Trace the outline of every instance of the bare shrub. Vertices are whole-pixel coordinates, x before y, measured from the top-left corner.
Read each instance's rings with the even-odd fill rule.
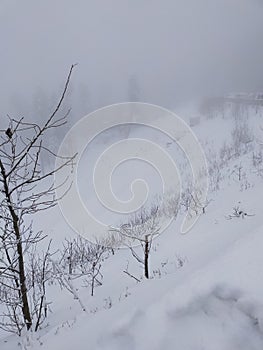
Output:
[[[247,121],[243,121],[237,120],[231,134],[232,136],[232,146],[236,157],[240,156],[240,155],[248,153],[251,150],[253,138],[253,134],[248,125]]]
[[[102,262],[109,257],[109,249],[102,242],[98,242],[95,244],[91,243],[79,235],[76,239],[70,240],[66,239],[63,245],[63,249],[61,253],[61,257],[59,261],[60,270],[58,276],[58,278],[63,285],[74,295],[74,288],[70,285],[63,283],[66,277],[67,282],[70,280],[72,285],[74,279],[82,278],[86,285],[91,287],[91,296],[93,296],[96,285],[102,285],[103,276],[101,272]]]

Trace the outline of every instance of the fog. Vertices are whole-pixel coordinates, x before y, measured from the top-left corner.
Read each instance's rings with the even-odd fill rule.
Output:
[[[74,118],[80,118],[85,113],[108,104],[131,100],[138,100],[148,102],[175,109],[187,104],[203,96],[212,95],[220,95],[234,91],[263,91],[263,2],[259,0],[102,0],[47,0],[43,1],[29,0],[0,0],[0,41],[1,45],[0,66],[0,119],[7,115],[46,113],[42,112],[55,102],[71,63],[77,63],[67,103],[73,108]]]

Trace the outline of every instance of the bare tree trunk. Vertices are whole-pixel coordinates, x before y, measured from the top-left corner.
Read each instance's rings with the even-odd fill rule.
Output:
[[[26,282],[24,263],[23,250],[20,231],[19,229],[18,218],[13,207],[9,191],[6,173],[5,168],[1,160],[0,161],[0,165],[4,186],[4,191],[8,204],[8,208],[10,212],[12,220],[12,224],[16,238],[16,248],[18,256],[19,276],[19,286],[22,303],[22,311],[27,330],[31,329],[32,324],[32,320],[29,306],[27,293]]]
[[[73,270],[72,269],[72,243],[71,241],[69,248],[69,254],[68,258],[69,262],[69,275],[72,275]]]
[[[32,320],[29,306],[27,293],[26,282],[24,264],[23,250],[21,240],[20,233],[18,227],[17,222],[14,222],[14,228],[16,233],[17,243],[18,260],[19,264],[19,273],[20,287],[22,302],[23,305],[22,308],[23,315],[26,325],[28,331],[31,328],[32,324]]]
[[[91,296],[94,296],[95,279],[95,263],[93,263],[92,270],[92,276],[91,291]]]
[[[145,243],[144,260],[144,273],[146,278],[149,279],[149,243],[148,236],[150,235],[146,235],[145,238]]]

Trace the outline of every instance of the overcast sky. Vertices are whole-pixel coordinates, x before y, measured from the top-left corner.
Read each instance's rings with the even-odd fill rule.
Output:
[[[12,110],[13,96],[21,96],[29,102],[39,86],[51,93],[57,90],[63,81],[71,64],[79,63],[74,75],[73,86],[87,85],[93,105],[97,107],[107,104],[128,100],[127,87],[130,76],[136,76],[141,92],[141,100],[172,108],[181,102],[185,103],[202,95],[239,91],[263,90],[263,1],[259,0],[41,0],[0,0],[0,118]]]

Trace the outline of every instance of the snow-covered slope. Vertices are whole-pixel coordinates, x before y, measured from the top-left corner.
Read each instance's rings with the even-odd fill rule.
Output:
[[[147,280],[141,278],[143,271],[127,249],[118,250],[104,262],[102,271],[104,277],[102,286],[96,288],[94,297],[89,296],[89,290],[76,281],[76,287],[86,311],[82,311],[78,301],[73,299],[71,294],[55,285],[49,286],[47,298],[52,302],[47,324],[37,333],[24,334],[21,338],[1,332],[0,345],[1,350],[30,349],[105,349],[109,350],[128,349],[158,350],[163,349],[210,350],[263,349],[263,286],[262,277],[263,256],[262,252],[263,242],[262,230],[263,226],[262,203],[263,183],[258,166],[253,166],[253,154],[260,152],[261,145],[256,140],[260,135],[262,111],[256,112],[251,107],[241,122],[234,119],[230,109],[224,118],[219,115],[213,119],[200,118],[200,123],[194,127],[208,157],[214,156],[214,160],[219,159],[224,145],[232,145],[234,125],[246,125],[254,137],[253,145],[240,154],[234,154],[221,168],[216,190],[211,186],[208,198],[210,202],[202,216],[190,232],[184,235],[180,234],[180,226],[184,214],[181,210],[177,219],[154,243],[150,258],[151,278]],[[60,232],[66,227],[64,223],[57,220],[57,212],[54,212],[54,218],[49,219],[54,233],[61,237]],[[164,139],[160,138],[160,142],[172,153],[177,151]],[[234,206],[247,215],[238,217],[232,216]],[[138,282],[123,272],[128,266],[130,274],[141,280]],[[146,134],[156,140],[157,135]],[[96,152],[103,147],[98,145]],[[119,192],[124,191],[120,184]],[[136,130],[133,136],[141,132]],[[150,176],[145,169],[146,177]],[[119,180],[124,176],[120,173]]]

